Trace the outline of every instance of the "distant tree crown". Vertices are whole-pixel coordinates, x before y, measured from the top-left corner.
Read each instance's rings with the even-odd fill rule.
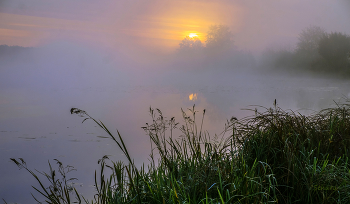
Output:
[[[339,32],[335,32],[330,34],[326,35],[321,39],[319,43],[319,47],[318,51],[320,55],[324,58],[329,65],[332,66],[340,68],[340,67],[344,67],[347,62],[349,53],[350,53],[350,36],[347,35]]]
[[[191,37],[187,36],[179,43],[180,47],[180,50],[198,50],[202,48],[203,46],[201,40],[197,37]]]
[[[232,46],[233,46],[233,41],[232,39],[233,35],[230,30],[228,26],[222,25],[211,25],[207,34],[206,47],[209,48],[228,48]]]
[[[317,54],[318,50],[319,43],[321,39],[325,36],[326,36],[326,33],[324,29],[320,27],[316,26],[309,26],[299,34],[299,36],[297,46],[297,51],[302,52],[308,52],[312,54]]]

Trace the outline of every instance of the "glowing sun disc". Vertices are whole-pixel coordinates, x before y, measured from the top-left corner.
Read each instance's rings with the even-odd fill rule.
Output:
[[[197,37],[198,37],[196,33],[190,33],[189,36],[190,38]]]

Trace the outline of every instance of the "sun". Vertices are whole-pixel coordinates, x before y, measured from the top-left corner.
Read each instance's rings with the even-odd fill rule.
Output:
[[[198,37],[196,33],[190,33],[189,36],[191,38]]]

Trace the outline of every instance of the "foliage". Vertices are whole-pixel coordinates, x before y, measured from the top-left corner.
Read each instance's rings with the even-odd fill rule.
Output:
[[[175,63],[177,67],[185,69],[187,71],[191,70],[196,71],[207,71],[212,70],[214,66],[216,71],[221,70],[223,71],[235,69],[247,69],[255,67],[255,60],[252,53],[245,51],[239,50],[234,47],[234,43],[232,39],[232,34],[228,26],[222,25],[211,25],[209,29],[207,36],[206,45],[202,44],[201,40],[197,37],[192,37],[186,36],[179,44],[179,48],[176,55],[181,57],[176,59]]]
[[[204,47],[207,52],[226,51],[231,48],[233,48],[233,43],[232,36],[233,36],[228,26],[222,25],[211,25],[207,34],[206,37],[207,38],[205,48],[204,46],[201,41],[198,37],[192,37],[186,36],[179,44],[179,49],[180,53],[187,53],[185,54],[197,52],[203,49]]]
[[[184,51],[184,52],[201,50],[203,47],[201,40],[197,37],[192,37],[186,36],[181,42],[180,44],[179,42],[180,47],[180,51]]]
[[[315,68],[316,71],[317,69],[316,67],[320,65],[321,57],[318,51],[319,47],[320,40],[325,36],[327,35],[326,31],[322,28],[317,26],[310,26],[300,32],[297,45],[293,58],[294,63],[293,66],[295,66],[294,69],[301,68],[311,69]],[[319,67],[318,70],[319,72]]]
[[[344,69],[347,67],[348,61],[347,56],[348,58],[348,54],[350,51],[350,36],[337,32],[332,33],[325,36],[320,40],[319,47],[318,51],[328,65],[329,69],[336,70]]]
[[[318,49],[320,40],[326,36],[326,32],[323,28],[316,26],[310,26],[300,32],[297,45],[297,49],[296,51],[304,54],[309,55],[314,58],[318,55]]]
[[[55,159],[58,165],[58,170],[59,174],[57,174],[55,170],[54,171],[49,161],[50,172],[49,174],[44,172],[40,172],[36,170],[38,173],[46,177],[46,178],[50,183],[49,187],[45,187],[37,175],[32,170],[28,169],[25,161],[21,157],[17,160],[12,158],[11,159],[20,169],[24,169],[28,171],[38,182],[40,186],[41,190],[33,186],[32,187],[43,196],[46,198],[45,202],[55,204],[68,204],[73,203],[72,199],[70,195],[71,194],[75,195],[75,199],[74,203],[77,202],[81,203],[81,198],[85,199],[79,195],[77,191],[69,182],[77,178],[67,178],[66,174],[76,169],[72,166],[68,166],[64,167],[62,163],[59,160]],[[39,203],[41,203],[36,197],[32,194],[33,198]]]
[[[222,25],[211,25],[209,28],[209,30],[206,37],[207,37],[206,44],[206,48],[212,50],[219,50],[217,49],[223,50],[228,49],[233,47],[233,43],[234,43],[232,39],[233,35],[230,30],[228,26]]]
[[[336,108],[325,109],[318,113],[308,117],[292,112],[286,112],[277,107],[268,109],[264,113],[256,112],[255,116],[244,119],[234,125],[235,133],[239,139],[237,143],[242,144],[243,158],[250,167],[255,161],[264,161],[271,166],[278,183],[278,200],[284,203],[292,203],[296,202],[307,203],[345,203],[349,202],[350,196],[349,191],[350,177],[348,160],[349,156],[350,134],[350,110],[349,105],[343,105]],[[333,186],[338,190],[315,190],[315,186],[320,186],[325,187]]]
[[[293,51],[283,49],[279,50],[275,50],[271,49],[264,52],[262,56],[262,67],[272,68],[276,70],[281,70],[291,72],[309,72],[318,74],[337,75],[335,76],[350,77],[350,38],[348,35],[336,32],[328,34],[322,28],[315,26],[310,26],[300,33],[296,49]]]

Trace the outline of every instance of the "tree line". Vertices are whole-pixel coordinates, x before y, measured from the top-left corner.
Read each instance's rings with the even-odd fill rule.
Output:
[[[187,36],[179,43],[178,54],[180,58],[184,58],[187,63],[189,60],[192,62],[191,67],[185,67],[191,69],[196,69],[197,64],[197,69],[206,70],[213,70],[224,69],[229,70],[243,68],[250,68],[255,66],[255,60],[252,54],[248,51],[239,50],[234,44],[233,35],[228,26],[224,25],[211,25],[208,30],[205,43],[201,41],[198,37],[193,37]]]
[[[275,70],[288,71],[300,73],[309,72],[313,73],[336,74],[341,74],[345,76],[350,76],[350,36],[340,32],[332,32],[328,33],[322,28],[318,26],[309,26],[300,32],[295,49],[287,49],[283,48],[277,49],[266,49],[262,54],[259,66],[269,70]],[[238,50],[233,41],[233,35],[228,26],[222,25],[211,25],[206,36],[205,44],[197,37],[192,37],[186,36],[179,44],[178,54],[182,56],[186,56],[195,60],[209,60],[215,64],[225,64],[230,69],[238,67],[242,67],[255,66],[255,60],[252,54],[249,52]]]
[[[233,36],[233,35],[228,26],[222,25],[211,25],[208,32],[206,36],[206,43],[205,47],[201,40],[197,37],[191,37],[187,36],[181,41],[179,45],[180,45],[179,51],[184,52],[188,51],[192,52],[199,51],[206,48],[209,50],[214,51],[212,50],[219,51],[227,51],[234,48],[234,41],[232,40]]]
[[[310,26],[302,30],[299,36],[298,41],[294,50],[289,49],[267,49],[262,55],[262,65],[266,68],[270,68],[276,70],[302,71],[306,71],[314,73],[335,74],[350,75],[350,36],[340,32],[333,32],[327,33],[323,28],[316,26]]]

